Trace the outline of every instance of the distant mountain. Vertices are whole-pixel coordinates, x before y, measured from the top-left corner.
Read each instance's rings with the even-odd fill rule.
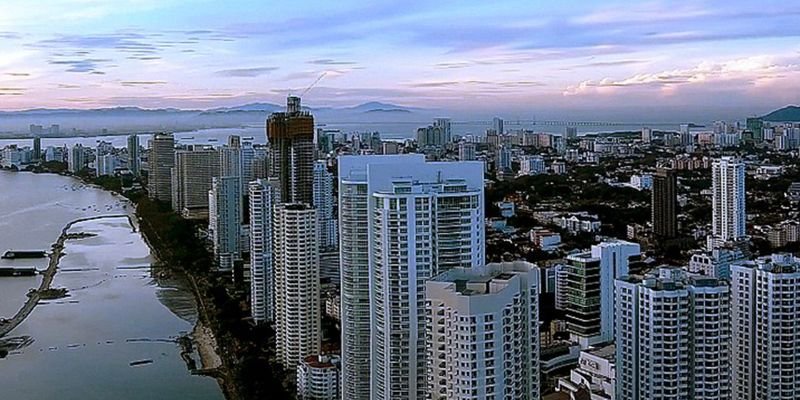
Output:
[[[352,107],[344,108],[344,110],[363,113],[366,112],[405,112],[409,113],[418,110],[418,109],[396,105],[387,103],[377,102],[368,102]]]
[[[250,103],[242,105],[233,107],[223,107],[211,109],[205,112],[265,112],[270,113],[283,110],[285,106],[269,103]]]
[[[766,121],[777,122],[800,122],[800,106],[790,105],[777,110],[763,116],[761,118]]]
[[[15,111],[0,111],[0,115],[19,116],[37,116],[60,115],[76,115],[80,114],[89,115],[112,115],[127,114],[150,113],[169,113],[192,112],[198,112],[194,110],[182,110],[173,108],[155,109],[146,109],[138,107],[113,107],[111,108],[87,109],[70,109],[66,108],[52,109],[41,108]]]

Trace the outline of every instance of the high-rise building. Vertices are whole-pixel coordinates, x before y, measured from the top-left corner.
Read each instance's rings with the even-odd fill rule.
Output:
[[[41,160],[42,153],[41,142],[41,137],[36,135],[33,139],[33,148],[32,161],[37,162]]]
[[[320,248],[325,249],[336,248],[338,245],[338,229],[334,209],[335,198],[334,197],[334,181],[333,174],[328,171],[325,161],[317,161],[314,165],[313,196],[313,204],[317,211],[318,222],[319,240]]]
[[[483,174],[483,162],[458,162],[426,163],[422,153],[398,156],[343,156],[339,158],[339,186],[343,381],[344,399],[423,399],[427,389],[425,355],[425,281],[437,274],[456,267],[469,267],[483,264],[485,257]]]
[[[300,97],[290,96],[287,100],[287,111],[274,113],[267,119],[267,135],[270,148],[270,177],[278,178],[281,183],[280,191],[285,202],[312,204],[313,196],[314,130],[314,120],[312,114],[302,111]]]
[[[502,145],[497,149],[497,153],[495,157],[495,167],[497,171],[510,171],[512,167],[512,152],[511,147],[506,145]]]
[[[242,228],[241,224],[242,206],[241,186],[239,177],[213,177],[212,182],[212,189],[208,192],[209,216],[209,232],[213,245],[214,254],[220,270],[228,271],[233,269],[234,262],[241,259],[241,237]]]
[[[275,280],[273,242],[273,211],[275,206],[280,203],[280,196],[277,191],[280,183],[259,179],[249,183],[250,266],[251,270],[251,313],[254,321],[258,324],[275,321]]]
[[[509,399],[536,400],[540,399],[539,370],[540,338],[539,333],[539,270],[534,264],[519,261],[466,268],[455,268],[441,274],[426,283],[425,297],[429,305],[426,310],[427,320],[427,380],[429,399]]]
[[[76,174],[83,170],[87,164],[85,148],[80,144],[76,144],[72,147],[71,147],[68,153],[68,169],[71,173]]]
[[[798,305],[800,301],[800,258],[787,254],[775,254],[755,260],[731,265],[731,271],[733,344],[732,355],[733,373],[732,377],[733,400],[779,400],[797,399],[800,394],[800,369],[797,364],[800,357],[800,342],[797,331]]]
[[[149,143],[150,146],[148,160],[148,194],[151,199],[156,199],[165,202],[171,202],[172,192],[171,184],[172,182],[171,172],[175,164],[175,144],[173,135],[168,133],[155,134]]]
[[[567,256],[565,268],[566,279],[566,315],[567,327],[572,339],[584,348],[614,340],[614,280],[628,274],[631,261],[636,261],[641,257],[639,244],[618,240],[602,242],[591,247],[591,251]]]
[[[571,126],[567,126],[566,128],[565,126],[564,138],[568,141],[570,140],[577,139],[577,134],[578,132],[577,127]]]
[[[127,139],[128,165],[128,169],[132,172],[134,176],[138,177],[141,173],[141,161],[140,150],[139,137],[135,134],[130,134]]]
[[[452,142],[451,119],[449,118],[435,118],[433,126],[438,128],[441,130],[444,144],[446,145]]]
[[[652,129],[648,127],[643,127],[641,131],[641,139],[643,143],[648,144],[652,142]]]
[[[333,355],[309,355],[302,360],[298,365],[297,370],[297,396],[298,400],[341,400],[341,382],[340,357]]]
[[[494,117],[492,123],[492,129],[499,135],[503,135],[505,131],[504,128],[504,120],[498,117]]]
[[[616,281],[616,393],[618,399],[633,400],[668,399],[730,399],[730,351],[731,347],[730,290],[726,282],[714,278],[688,275],[683,270],[665,268],[645,277],[627,276]]]
[[[178,213],[189,219],[204,219],[208,217],[209,199],[208,192],[212,187],[212,178],[220,176],[220,156],[214,148],[196,148],[191,150],[180,150],[175,152],[175,166],[172,170],[172,208]]]
[[[96,156],[95,164],[96,176],[108,176],[113,175],[116,168],[118,159],[116,155],[112,154],[105,154]]]
[[[748,117],[746,120],[746,126],[747,130],[753,133],[753,138],[757,144],[764,140],[763,130],[764,126],[764,122],[763,119],[756,117]]]
[[[459,144],[458,152],[459,150],[458,156],[460,161],[472,161],[476,160],[476,147],[474,143],[462,141]]]
[[[654,235],[659,238],[666,239],[677,237],[677,180],[674,170],[665,168],[658,168],[652,179],[653,179],[651,197],[651,216]]]
[[[717,247],[722,243],[740,241],[746,237],[745,185],[745,167],[744,163],[732,157],[723,157],[714,161],[712,165],[712,225],[713,247]]]
[[[520,170],[519,175],[524,176],[542,174],[546,173],[547,169],[544,158],[540,155],[527,155],[521,157],[520,162]]]
[[[278,361],[288,370],[294,370],[306,356],[319,354],[322,340],[321,323],[321,301],[319,274],[319,260],[316,225],[317,225],[316,211],[307,204],[287,203],[275,207],[274,229],[275,311]]]

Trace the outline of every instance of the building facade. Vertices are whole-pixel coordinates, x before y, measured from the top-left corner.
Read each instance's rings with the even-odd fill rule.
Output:
[[[732,157],[723,157],[714,161],[712,165],[712,234],[715,247],[722,243],[742,240],[746,235],[745,182],[745,164]]]
[[[232,270],[235,261],[241,260],[241,251],[242,228],[241,224],[242,206],[241,186],[239,177],[213,177],[212,182],[212,189],[208,192],[209,214],[209,235],[213,245],[213,250],[219,269],[225,271]]]
[[[154,134],[149,144],[150,146],[148,160],[148,194],[150,198],[166,202],[171,202],[172,194],[172,170],[175,165],[175,144],[173,135],[166,133]]]
[[[297,396],[298,400],[341,400],[341,382],[340,357],[333,355],[309,355],[302,360],[298,365],[297,370]]]
[[[617,399],[634,400],[683,399],[731,399],[730,372],[731,329],[730,322],[730,289],[726,283],[717,279],[699,276],[690,277],[682,270],[665,268],[645,277],[628,276],[616,281],[617,312],[616,317],[616,351]]]
[[[484,234],[483,164],[479,162],[426,163],[422,154],[398,156],[344,156],[339,158],[341,280],[344,396],[349,399],[422,399],[427,391],[424,336],[425,318],[424,290],[426,280],[451,268],[482,265],[485,258]]]
[[[466,268],[455,268],[441,274],[426,283],[427,319],[427,385],[430,399],[513,399],[536,400],[540,397],[539,374],[539,360],[540,346],[538,314],[539,270],[534,264],[521,261]]]
[[[273,211],[276,204],[280,203],[277,191],[279,184],[259,179],[249,183],[250,247],[250,256],[251,314],[256,324],[275,321],[275,279],[273,245]]]
[[[797,364],[800,357],[800,341],[797,334],[797,314],[800,301],[800,259],[787,254],[775,254],[749,262],[734,263],[731,268],[733,347],[733,400],[780,400],[797,399],[800,394],[800,369]]]
[[[287,100],[287,111],[274,113],[267,119],[267,136],[270,147],[270,165],[269,176],[279,179],[281,183],[280,191],[285,201],[295,203],[313,204],[313,195],[312,190],[313,182],[314,146],[314,120],[312,114],[302,111],[300,97],[290,96]]]
[[[653,176],[652,189],[651,216],[651,220],[653,228],[653,234],[660,239],[670,239],[677,236],[677,181],[675,172],[671,169],[659,168]]]
[[[318,241],[315,210],[308,205],[295,203],[286,203],[276,206],[274,223],[275,287],[275,311],[278,359],[287,370],[294,370],[307,355],[319,354],[322,340],[321,323],[321,295],[320,291]]]

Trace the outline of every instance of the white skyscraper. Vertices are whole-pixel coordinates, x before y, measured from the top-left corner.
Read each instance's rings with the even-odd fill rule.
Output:
[[[567,326],[573,340],[585,348],[614,340],[614,280],[628,274],[630,262],[640,258],[640,244],[618,240],[612,240],[593,245],[590,252],[568,256],[564,271],[566,283],[563,289],[566,294],[566,316]]]
[[[344,399],[423,399],[427,386],[425,379],[425,309],[424,294],[425,282],[436,274],[457,267],[469,267],[483,264],[485,258],[484,235],[483,163],[479,162],[426,163],[421,153],[398,156],[344,156],[339,158],[340,198],[340,236]]]
[[[474,143],[473,143],[463,141],[459,143],[458,152],[459,150],[459,161],[472,161],[476,160],[476,147]]]
[[[95,162],[96,168],[96,176],[106,176],[113,175],[115,170],[118,165],[118,157],[113,154],[104,154],[106,155],[97,156]]]
[[[505,131],[504,128],[504,120],[498,117],[494,117],[492,123],[492,129],[499,135],[503,135]]]
[[[523,176],[532,175],[542,174],[546,173],[547,169],[544,158],[539,155],[527,155],[520,158],[520,170],[519,174]]]
[[[775,254],[770,257],[763,257],[752,262],[734,263],[731,268],[733,347],[733,400],[784,400],[800,398],[800,339],[798,335],[798,311],[800,307],[800,259],[787,254]]]
[[[616,281],[616,399],[633,400],[682,399],[704,400],[730,399],[730,343],[731,339],[730,316],[730,289],[724,281],[702,276],[689,277],[684,270],[666,268],[644,277],[627,276]]]
[[[427,315],[427,364],[429,399],[507,399],[536,400],[540,397],[539,374],[539,356],[540,350],[538,297],[539,291],[539,270],[534,264],[520,261],[467,268],[456,268],[443,273],[426,283]]]
[[[296,203],[278,205],[275,209],[274,227],[275,311],[278,359],[287,370],[294,370],[306,356],[319,354],[321,346],[321,301],[319,275],[319,262],[316,211],[308,205]]]
[[[334,213],[334,180],[333,175],[328,170],[324,161],[318,161],[314,163],[313,196],[314,207],[317,211],[318,222],[318,226],[320,237],[319,241],[321,248],[326,249],[338,247],[338,232],[336,220]]]
[[[251,304],[251,313],[254,320],[257,324],[275,321],[275,286],[273,240],[273,209],[279,202],[278,185],[274,185],[266,180],[259,179],[249,183],[250,236]]]
[[[212,181],[212,189],[208,192],[209,200],[209,233],[213,244],[214,254],[221,270],[232,270],[234,261],[241,260],[241,228],[242,202],[240,177],[215,177]]]
[[[495,167],[497,171],[504,171],[511,170],[512,166],[512,151],[510,146],[503,145],[499,147],[495,156]]]
[[[732,157],[722,157],[712,163],[712,190],[713,194],[712,225],[713,247],[718,247],[721,243],[740,240],[746,237],[745,185],[745,167],[744,163]]]

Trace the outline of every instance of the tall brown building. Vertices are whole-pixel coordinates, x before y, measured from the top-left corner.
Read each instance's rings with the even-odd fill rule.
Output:
[[[677,183],[675,171],[667,168],[658,168],[653,177],[652,196],[652,220],[653,232],[656,237],[666,239],[677,237],[677,196],[676,189]]]
[[[289,96],[287,100],[287,112],[275,112],[268,118],[266,126],[267,136],[270,147],[270,157],[269,176],[280,180],[280,191],[283,195],[283,202],[312,204],[313,198],[314,126],[313,116],[309,113],[301,110],[300,97]]]

